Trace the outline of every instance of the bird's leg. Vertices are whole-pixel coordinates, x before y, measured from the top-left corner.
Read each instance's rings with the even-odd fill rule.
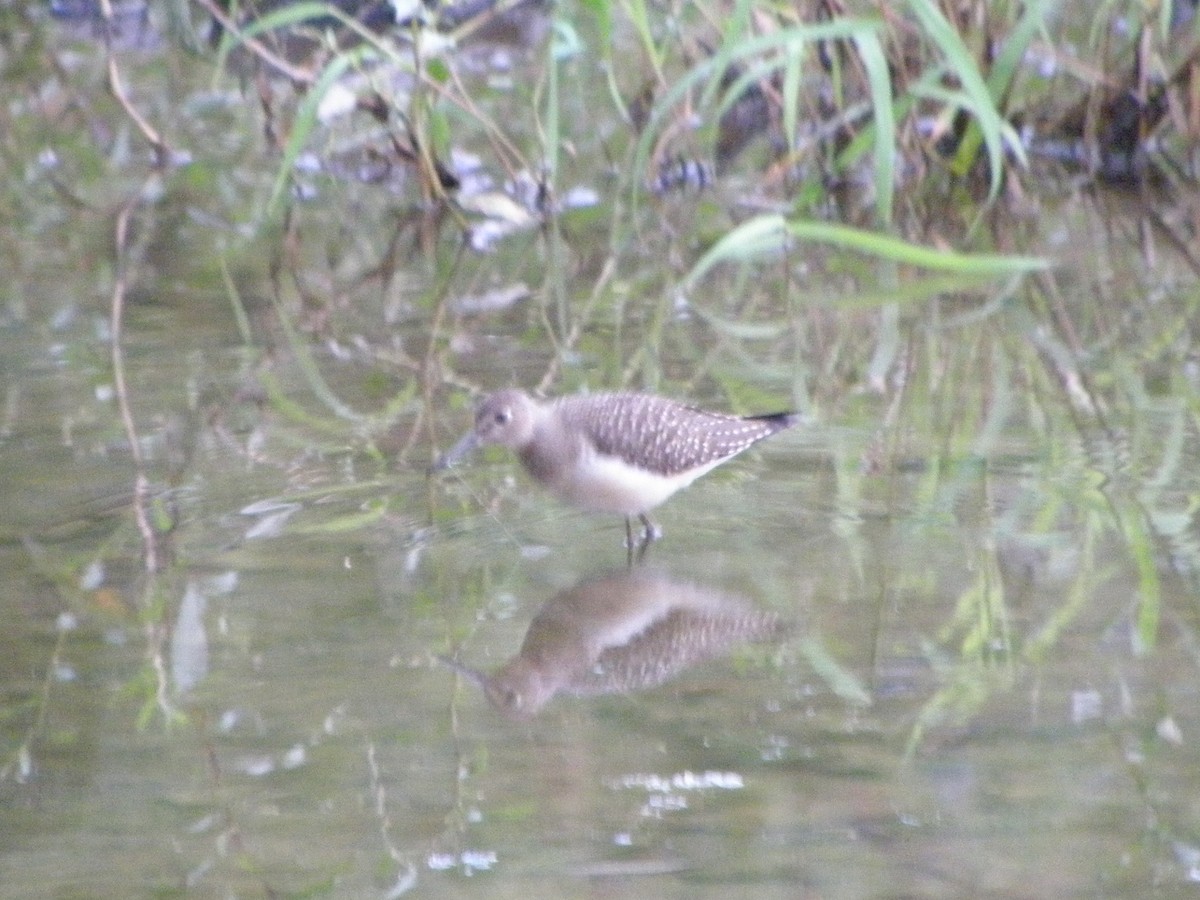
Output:
[[[636,560],[639,564],[642,561],[649,546],[653,542],[661,538],[662,534],[661,529],[654,523],[643,513],[638,515],[643,527],[643,533],[638,548]]]
[[[643,526],[643,543],[650,543],[659,540],[662,536],[662,530],[651,520],[643,513],[640,513],[639,518]]]
[[[650,544],[662,537],[661,529],[643,513],[639,513],[638,517],[642,526],[642,532],[635,545],[633,534],[632,517],[625,516],[627,559],[628,566],[632,568],[634,564],[641,562]]]

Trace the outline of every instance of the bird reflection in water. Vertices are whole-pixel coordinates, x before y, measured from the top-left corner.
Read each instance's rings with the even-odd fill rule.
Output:
[[[518,654],[490,675],[443,656],[442,661],[482,688],[490,703],[509,719],[530,720],[559,692],[580,696],[628,693],[661,685],[689,667],[727,653],[740,644],[782,639],[791,626],[777,614],[759,607],[745,599],[691,583],[679,582],[652,570],[632,570],[586,582],[557,594],[534,616]]]

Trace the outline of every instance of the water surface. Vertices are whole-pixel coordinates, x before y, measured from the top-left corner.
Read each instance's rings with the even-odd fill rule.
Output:
[[[1190,334],[1200,288],[1183,252],[1146,223],[1185,214],[1194,197],[1147,201],[1045,178],[1036,216],[996,212],[996,247],[1054,258],[1051,272],[1009,283],[929,284],[918,274],[797,244],[769,263],[719,269],[684,296],[677,287],[707,235],[729,223],[746,176],[649,202],[614,246],[619,204],[600,151],[617,120],[583,131],[563,184],[593,188],[600,201],[475,253],[453,228],[432,232],[387,190],[335,178],[314,178],[320,200],[295,206],[286,234],[245,225],[275,178],[232,83],[213,90],[203,60],[164,63],[149,51],[126,57],[150,111],[196,159],[145,181],[138,140],[89,136],[82,113],[59,120],[26,112],[24,192],[7,226],[0,345],[5,397],[0,443],[0,611],[0,882],[9,896],[300,895],[791,897],[1132,896],[1189,894],[1200,875],[1197,638],[1197,372]],[[624,681],[573,671],[532,715],[510,716],[442,656],[491,674],[517,656],[537,616],[558,654],[589,645],[588,626],[620,630],[602,597],[580,614],[578,597],[601,580],[627,603],[623,523],[559,507],[499,451],[432,479],[426,467],[469,424],[471,391],[541,384],[551,392],[634,386],[741,413],[799,407],[813,424],[774,438],[688,489],[655,514],[664,531],[644,569],[690,597],[721,598],[780,624],[672,667],[659,643],[650,657],[603,657]],[[39,72],[46,96],[67,97],[101,69],[100,49],[45,31],[69,73]],[[686,616],[636,608],[668,646],[687,644]],[[530,91],[493,79],[497,109],[526,109]],[[139,195],[131,237],[114,256],[120,205]],[[578,122],[598,101],[576,85],[562,99]],[[113,358],[113,300],[125,283],[121,358]],[[568,612],[547,630],[546,605],[566,598]],[[670,591],[642,598],[655,610],[680,602]]]

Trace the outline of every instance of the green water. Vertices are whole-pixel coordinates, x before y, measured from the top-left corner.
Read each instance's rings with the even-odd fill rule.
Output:
[[[1004,207],[988,225],[999,247],[1055,259],[1048,274],[1007,283],[932,283],[914,272],[799,244],[767,263],[718,269],[682,297],[677,286],[702,246],[738,215],[749,175],[647,203],[630,226],[603,153],[622,123],[597,118],[603,84],[576,78],[562,92],[578,154],[564,161],[563,186],[592,188],[600,202],[501,240],[491,253],[462,252],[456,227],[429,228],[392,189],[317,177],[318,199],[295,206],[288,232],[246,226],[273,184],[274,164],[236,83],[213,85],[205,61],[138,51],[122,57],[144,109],[194,161],[151,176],[142,144],[103,89],[102,51],[45,28],[49,51],[11,79],[3,260],[0,320],[0,505],[0,894],[13,897],[194,896],[782,897],[1187,896],[1200,876],[1197,475],[1197,368],[1191,338],[1200,280],[1156,224],[1177,221],[1195,196],[1142,202],[1045,178],[1036,213]],[[626,565],[622,521],[560,507],[498,450],[434,478],[425,469],[469,423],[469,390],[543,383],[550,393],[632,385],[738,413],[800,407],[813,423],[767,442],[686,490],[655,514],[665,533],[647,562],[666,579],[730,597],[791,625],[769,641],[728,647],[644,691],[557,693],[530,721],[512,721],[439,655],[488,674],[513,657],[545,604]],[[533,88],[518,78],[485,97],[523,135]],[[481,313],[467,301],[523,283],[512,305]],[[125,285],[121,360],[111,348],[113,296]],[[114,251],[121,205],[138,195],[123,253]],[[519,76],[543,64],[537,50],[516,57]]]

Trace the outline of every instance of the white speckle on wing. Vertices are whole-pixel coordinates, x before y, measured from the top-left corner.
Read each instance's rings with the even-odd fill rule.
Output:
[[[743,451],[753,444],[787,426],[769,419],[748,419],[700,410],[658,396],[642,394],[608,394],[585,397],[562,398],[557,405],[562,415],[578,427],[583,428],[600,452],[620,457],[628,463],[661,475],[678,476],[697,468],[700,474]]]

